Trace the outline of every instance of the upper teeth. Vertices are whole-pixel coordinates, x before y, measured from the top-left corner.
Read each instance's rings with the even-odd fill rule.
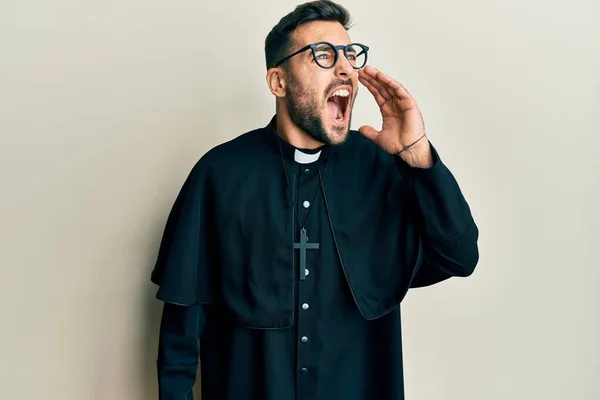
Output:
[[[348,97],[350,94],[349,90],[345,89],[341,89],[335,92],[334,92],[333,96],[335,96]]]

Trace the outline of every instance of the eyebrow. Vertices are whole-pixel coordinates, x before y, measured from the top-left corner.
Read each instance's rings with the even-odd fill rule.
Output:
[[[320,51],[327,50],[327,49],[331,50],[331,47],[325,44],[321,44],[315,48],[317,49],[315,50]]]

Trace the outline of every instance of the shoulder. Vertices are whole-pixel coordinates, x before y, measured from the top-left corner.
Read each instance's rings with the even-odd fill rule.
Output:
[[[198,163],[216,166],[221,163],[227,163],[228,165],[232,163],[243,163],[247,156],[258,151],[263,144],[262,136],[264,128],[258,128],[243,133],[208,150],[200,159]]]
[[[233,138],[225,142],[219,144],[211,148],[196,161],[191,171],[191,175],[198,176],[212,174],[216,171],[231,169],[246,164],[253,154],[258,154],[264,146],[263,142],[263,132],[264,128],[258,128],[244,132]]]

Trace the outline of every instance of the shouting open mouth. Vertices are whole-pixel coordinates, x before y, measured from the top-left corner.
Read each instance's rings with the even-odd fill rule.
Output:
[[[350,101],[350,97],[352,90],[350,86],[342,86],[336,88],[330,95],[327,100],[327,107],[334,124],[339,125],[343,125],[347,122],[348,118]]]

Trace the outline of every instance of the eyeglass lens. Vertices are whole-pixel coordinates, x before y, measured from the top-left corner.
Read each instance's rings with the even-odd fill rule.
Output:
[[[315,60],[322,68],[330,68],[335,64],[336,56],[336,52],[335,48],[328,44],[319,44],[315,49],[314,54]],[[345,55],[351,65],[355,68],[362,68],[366,63],[366,56],[367,54],[366,49],[359,45],[353,44],[346,47]],[[338,55],[340,57],[344,55],[342,50]]]

